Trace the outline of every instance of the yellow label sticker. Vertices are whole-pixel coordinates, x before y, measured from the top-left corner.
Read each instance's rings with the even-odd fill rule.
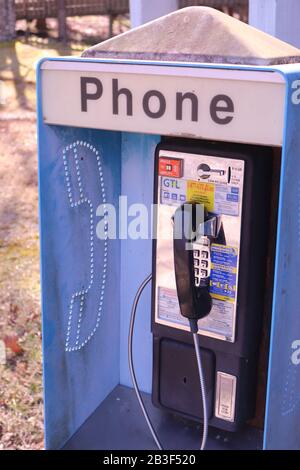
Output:
[[[235,301],[235,299],[227,296],[213,293],[211,293],[211,297],[214,299],[227,302],[234,303]]]
[[[214,203],[215,185],[212,183],[205,183],[199,182],[192,180],[187,180],[187,201],[193,201],[198,203],[205,204],[204,205],[208,212],[213,212],[214,208]]]

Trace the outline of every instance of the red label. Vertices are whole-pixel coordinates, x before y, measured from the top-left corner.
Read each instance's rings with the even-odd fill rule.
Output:
[[[178,178],[182,177],[183,169],[183,160],[181,159],[171,159],[164,157],[163,157],[159,159],[159,175],[164,176],[168,176],[176,178]]]

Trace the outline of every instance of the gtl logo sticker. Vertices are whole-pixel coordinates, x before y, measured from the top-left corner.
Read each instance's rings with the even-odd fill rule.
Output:
[[[163,186],[167,188],[178,189],[179,191],[180,187],[180,184],[178,180],[165,178],[163,180]]]

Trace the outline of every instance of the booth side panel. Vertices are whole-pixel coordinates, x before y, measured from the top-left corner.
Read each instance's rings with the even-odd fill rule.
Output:
[[[128,238],[121,240],[121,327],[120,350],[120,383],[132,387],[128,366],[128,333],[131,307],[136,293],[140,284],[152,271],[151,208],[153,201],[153,193],[154,159],[155,149],[160,140],[160,136],[130,133],[122,133],[122,195],[127,196],[128,214]],[[151,283],[143,293],[138,306],[134,336],[134,361],[138,380],[141,390],[151,393],[152,367],[151,304]],[[139,239],[133,239],[131,233],[136,229],[141,232]],[[127,231],[127,223],[124,219],[124,227]],[[133,204],[143,204],[140,206]]]
[[[60,448],[119,382],[119,328],[119,310],[120,306],[119,287],[119,263],[120,249],[118,240],[105,240],[105,233],[100,240],[96,234],[103,232],[103,205],[97,210],[100,204],[110,203],[116,206],[121,187],[120,172],[120,153],[121,133],[55,126],[46,126],[41,123],[39,131],[39,173],[40,195],[41,261],[43,295],[42,299],[46,443],[47,449]]]
[[[278,229],[274,292],[268,388],[264,448],[269,449],[300,449],[300,316],[299,312],[300,300],[300,162],[300,104],[295,102],[295,89],[293,85],[295,81],[300,79],[300,69],[299,72],[288,74],[286,78],[288,89],[286,107],[286,115],[284,145],[283,149],[278,224]]]

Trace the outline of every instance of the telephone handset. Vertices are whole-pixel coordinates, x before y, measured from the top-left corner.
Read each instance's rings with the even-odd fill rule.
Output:
[[[208,236],[205,235],[205,226],[210,224],[207,214],[203,205],[191,202],[180,206],[176,210],[173,217],[174,224],[173,235],[174,265],[177,293],[181,314],[185,317],[191,320],[198,320],[208,315],[212,307],[212,299],[209,292],[210,254],[210,244]],[[197,211],[198,207],[204,215],[204,221],[197,226]],[[201,243],[198,250],[194,249],[194,244],[199,237],[199,231]],[[200,266],[200,257],[205,253],[202,263],[202,269]]]
[[[177,208],[173,216],[174,227],[173,234],[174,267],[177,293],[181,315],[189,319],[198,320],[208,315],[212,307],[212,298],[209,291],[210,283],[211,259],[211,241],[221,237],[224,244],[224,233],[220,217],[213,215],[209,215],[204,205],[193,202],[182,204]],[[197,217],[202,212],[202,223],[199,219],[197,227]]]

